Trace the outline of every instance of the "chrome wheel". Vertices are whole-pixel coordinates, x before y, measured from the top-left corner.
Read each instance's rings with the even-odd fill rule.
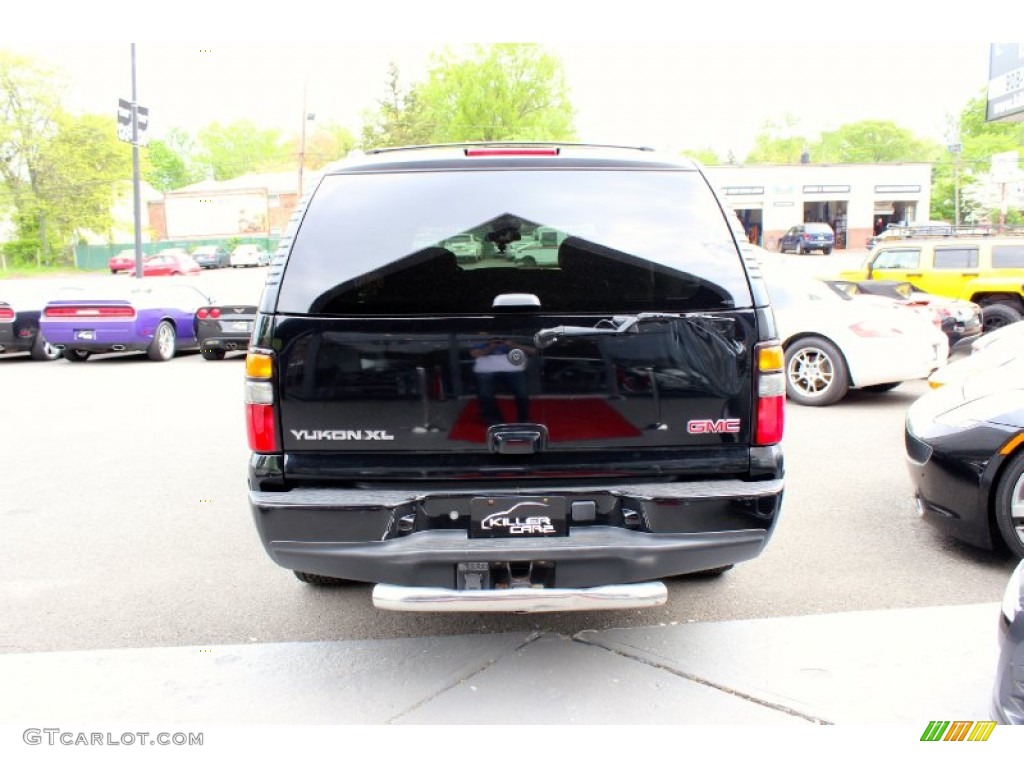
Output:
[[[847,392],[849,387],[845,363],[837,348],[825,339],[803,338],[792,344],[786,352],[787,396],[795,402],[805,405],[829,405],[841,399]]]
[[[157,327],[152,341],[147,350],[147,355],[150,360],[159,361],[166,361],[171,359],[175,355],[176,341],[176,336],[174,328],[168,321],[161,321]]]

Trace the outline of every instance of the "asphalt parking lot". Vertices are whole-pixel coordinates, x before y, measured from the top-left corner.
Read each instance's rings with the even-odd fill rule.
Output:
[[[959,545],[924,527],[916,517],[903,461],[902,419],[907,406],[927,388],[913,381],[883,395],[854,394],[830,409],[789,407],[787,417],[787,494],[779,529],[763,556],[717,579],[673,579],[668,605],[643,611],[527,616],[447,616],[388,614],[371,609],[368,586],[323,591],[301,584],[266,558],[253,529],[245,499],[245,439],[241,403],[241,355],[214,363],[188,353],[166,363],[148,362],[143,355],[99,356],[83,365],[0,358],[0,420],[6,437],[0,444],[0,514],[8,529],[0,547],[0,675],[20,693],[3,699],[0,723],[19,724],[30,716],[126,723],[143,719],[181,723],[439,723],[914,724],[927,719],[985,719],[994,666],[997,605],[1013,564],[1007,556]],[[224,301],[254,300],[266,270],[209,271],[195,279]],[[862,253],[796,257],[813,273],[860,262]],[[82,280],[131,279],[91,276]]]

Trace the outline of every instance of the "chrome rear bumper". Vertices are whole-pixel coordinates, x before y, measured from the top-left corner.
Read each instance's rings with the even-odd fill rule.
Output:
[[[373,591],[373,603],[376,608],[397,611],[432,612],[483,612],[526,613],[605,610],[652,607],[664,604],[667,599],[667,589],[662,581],[572,589],[564,588],[532,588],[520,587],[504,589],[459,590],[428,587],[407,587],[377,583]]]

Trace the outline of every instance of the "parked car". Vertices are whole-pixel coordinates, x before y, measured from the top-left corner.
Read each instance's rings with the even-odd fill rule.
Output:
[[[778,248],[780,252],[792,251],[796,254],[810,253],[815,250],[819,250],[825,255],[830,255],[835,244],[835,235],[830,225],[823,223],[809,222],[804,224],[793,226],[779,239]]]
[[[939,325],[949,340],[951,350],[965,347],[981,336],[983,330],[982,311],[980,306],[972,302],[933,295],[918,290],[909,282],[881,280],[865,280],[861,281],[828,281],[833,285],[852,296],[873,296],[899,302],[920,309]]]
[[[1024,408],[1024,367],[1016,365],[993,369],[985,369],[927,393],[912,404],[908,410],[905,429],[907,464],[914,487],[917,507],[923,519],[950,535],[979,547],[992,548],[1002,542],[1016,558],[1024,558]]]
[[[246,351],[257,311],[256,305],[222,303],[199,307],[195,316],[195,334],[198,340],[202,357],[207,360],[223,360],[228,352],[237,350]]]
[[[517,266],[530,268],[537,267],[558,267],[558,261],[560,246],[569,235],[567,232],[548,226],[539,226],[532,233],[515,244],[511,251],[512,260]]]
[[[184,249],[167,249],[145,258],[143,262],[143,277],[170,276],[195,275],[201,273],[201,268]],[[136,273],[134,263],[127,273],[133,277]]]
[[[109,259],[108,264],[109,269],[112,274],[134,270],[136,263],[136,255],[134,250],[123,250]],[[143,255],[144,260],[150,257],[147,255]]]
[[[852,388],[878,392],[888,391],[906,380],[923,379],[947,361],[949,345],[946,335],[930,320],[911,308],[892,302],[887,305],[861,301],[834,289],[826,282],[774,263],[775,256],[764,251],[763,268],[771,296],[779,334],[785,350],[788,398],[801,405],[824,406],[839,402]]]
[[[194,325],[195,315],[198,307],[213,304],[213,299],[197,287],[185,284],[148,283],[119,289],[105,283],[79,290],[74,298],[53,299],[46,304],[40,323],[41,332],[62,352],[65,359],[71,362],[83,362],[96,353],[144,351],[150,360],[163,361],[171,359],[179,350],[198,348]]]
[[[307,584],[328,585],[350,580],[375,583],[374,606],[395,610],[526,612],[652,606],[668,598],[662,577],[702,572],[720,573],[760,554],[772,534],[782,497],[783,360],[764,283],[741,242],[744,232],[694,162],[638,148],[500,143],[373,151],[326,170],[279,256],[281,267],[265,285],[246,361],[246,412],[250,450],[248,498],[267,555]],[[455,219],[476,223],[477,236],[501,249],[545,222],[586,221],[590,231],[565,226],[552,268],[528,269],[502,259],[462,266],[439,242],[424,248],[422,236]],[[571,359],[604,365],[597,389],[582,397],[569,381],[552,382],[549,355],[563,372]],[[671,371],[671,393],[654,386],[619,397],[618,368],[653,375]],[[530,211],[531,222],[509,212]]]
[[[935,295],[971,301],[982,306],[984,332],[1021,320],[1024,309],[1024,237],[1014,236],[984,237],[957,234],[949,237],[933,238],[911,238],[880,244],[869,254],[861,268],[842,272],[836,277],[847,280],[889,280],[912,283],[918,290]]]
[[[232,268],[243,267],[258,267],[270,265],[270,255],[263,246],[251,244],[244,244],[236,247],[232,252],[230,258],[230,265]]]
[[[472,234],[467,233],[451,236],[444,241],[444,247],[451,251],[455,255],[458,262],[466,262],[475,263],[480,261],[482,257],[482,244],[479,238]]]
[[[998,637],[1000,652],[998,658],[992,704],[993,717],[999,723],[1009,725],[1024,725],[1024,560],[1020,560],[1008,581],[1000,607],[1000,617],[998,625]]]
[[[192,257],[201,268],[210,269],[215,269],[230,267],[230,255],[227,250],[220,246],[214,246],[199,246],[192,253]]]
[[[15,286],[0,280],[0,351],[0,355],[19,353],[28,353],[33,360],[44,361],[53,361],[61,356],[61,351],[49,343],[39,328],[39,320],[45,301],[41,292],[33,287],[24,285]]]
[[[1024,366],[1024,323],[1015,323],[982,336],[971,346],[971,353],[967,356],[953,361],[932,373],[928,380],[931,388],[935,389],[960,382],[977,373],[1001,372],[1005,369]],[[997,337],[990,341],[989,336]]]

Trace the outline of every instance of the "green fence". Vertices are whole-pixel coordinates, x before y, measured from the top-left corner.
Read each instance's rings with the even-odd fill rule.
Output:
[[[273,254],[281,237],[264,237],[240,236],[229,238],[170,240],[153,243],[142,243],[142,254],[152,254],[167,248],[184,248],[190,252],[201,245],[213,245],[225,247],[229,252],[240,244],[254,244],[261,245],[269,252]],[[111,257],[125,250],[134,252],[135,243],[121,243],[123,244],[79,245],[75,247],[75,264],[78,269],[91,271],[108,269],[108,262]]]

